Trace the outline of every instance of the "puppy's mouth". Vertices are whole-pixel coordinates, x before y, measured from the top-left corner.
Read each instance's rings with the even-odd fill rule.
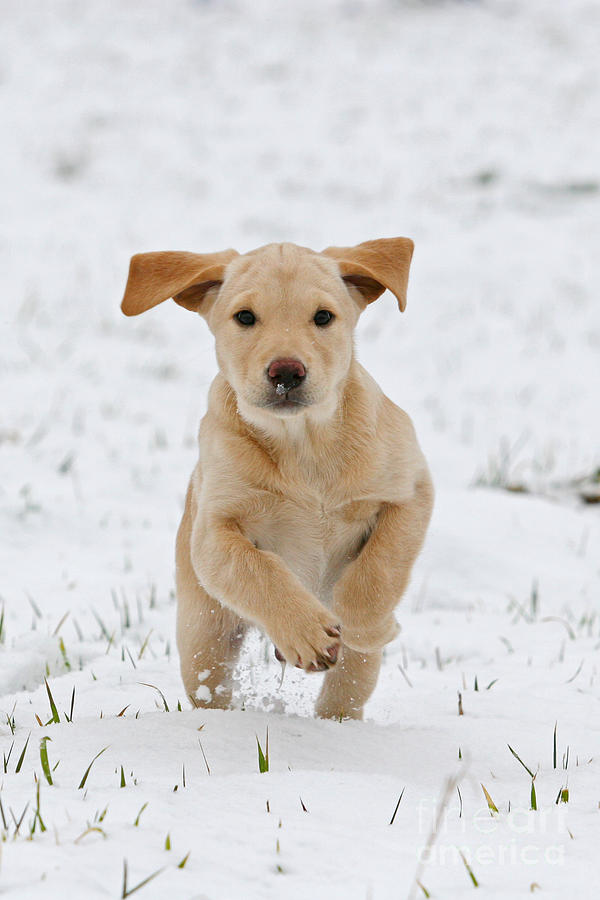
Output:
[[[311,401],[303,394],[298,392],[297,388],[291,390],[287,390],[285,385],[279,384],[275,388],[259,405],[263,408],[279,414],[286,414],[286,415],[298,413],[307,407],[311,405]]]

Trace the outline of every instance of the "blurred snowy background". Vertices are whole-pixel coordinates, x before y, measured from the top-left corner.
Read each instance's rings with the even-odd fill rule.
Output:
[[[119,305],[131,253],[155,249],[246,250],[270,241],[289,240],[316,248],[385,236],[410,235],[416,244],[406,313],[401,317],[389,294],[365,312],[357,336],[358,356],[394,400],[411,414],[438,487],[438,505],[429,542],[400,615],[405,634],[394,647],[368,715],[389,732],[345,731],[375,748],[404,746],[404,736],[425,720],[436,732],[422,743],[413,733],[410,755],[385,769],[403,784],[414,776],[421,797],[456,758],[456,689],[499,678],[478,715],[482,733],[473,735],[473,769],[506,750],[506,732],[492,740],[487,731],[507,722],[538,753],[539,722],[546,756],[555,719],[566,720],[586,759],[599,747],[597,665],[600,540],[597,507],[582,505],[574,479],[592,476],[600,464],[600,82],[598,1],[300,0],[289,2],[40,0],[5,6],[1,22],[0,95],[3,123],[0,240],[2,341],[0,439],[0,712],[14,717],[19,752],[37,713],[46,721],[45,674],[67,711],[73,685],[82,727],[62,738],[84,766],[100,747],[119,740],[98,731],[99,710],[115,715],[127,703],[157,718],[149,681],[161,687],[173,708],[181,690],[173,641],[172,545],[188,477],[196,455],[195,433],[215,367],[211,338],[203,322],[169,303],[134,321],[122,318]],[[410,886],[416,860],[411,849],[395,871],[388,858],[358,860],[360,877],[320,866],[324,834],[315,817],[285,896],[305,896],[307,859],[318,871],[311,896],[363,897],[370,884],[377,900],[399,882]],[[288,710],[278,727],[302,729],[292,714],[307,715],[318,683],[292,674],[279,693],[270,648],[256,639],[239,678],[248,706],[276,727],[265,711]],[[28,867],[32,848],[42,854],[46,838],[5,851],[10,888],[49,892]],[[80,862],[98,881],[85,892],[72,874],[74,896],[105,896],[102,843]],[[7,768],[4,806],[20,812],[32,790],[14,771],[14,759]],[[215,848],[215,865],[202,864],[213,897],[232,896]],[[228,724],[208,715],[216,730],[265,729],[233,712]],[[578,866],[544,882],[574,895]],[[147,780],[155,781],[174,751],[166,738]],[[106,754],[98,763],[98,787],[116,783]],[[581,822],[593,814],[598,792],[582,791]],[[56,891],[68,880],[61,854],[55,854]],[[448,897],[466,873],[440,874]],[[245,896],[270,896],[272,872]],[[253,817],[221,826],[262,832]],[[240,860],[256,861],[256,847],[239,845]],[[340,839],[340,854],[354,840],[351,823]],[[238,772],[255,769],[252,744]],[[432,740],[441,749],[418,774]],[[330,726],[305,723],[317,741]],[[0,732],[7,749],[13,738],[9,720]],[[40,770],[35,749],[22,772]],[[415,828],[408,816],[403,840],[409,847]],[[71,797],[67,820],[83,819]],[[529,488],[536,496],[517,496],[504,488]],[[112,833],[125,843],[131,838],[121,824]],[[144,895],[162,897],[159,878]],[[97,741],[84,743],[93,716]],[[193,840],[208,840],[199,820]],[[196,713],[184,713],[195,735]],[[66,795],[55,823],[65,820]]]

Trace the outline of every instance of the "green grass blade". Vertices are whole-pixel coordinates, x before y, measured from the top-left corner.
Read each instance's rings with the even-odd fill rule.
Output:
[[[48,695],[52,716],[51,721],[55,723],[59,723],[60,719],[56,705],[46,678],[44,680]]]
[[[30,732],[24,746],[19,758],[15,771],[17,773],[19,773],[21,769],[24,760],[28,745],[30,737],[31,737],[31,732]]]
[[[75,699],[75,687],[73,687],[70,706],[70,710],[68,718],[68,722],[72,722],[73,720],[74,705]]]
[[[92,607],[91,611],[93,615],[101,629],[102,634],[107,641],[112,639],[105,625],[96,611]]]
[[[52,777],[48,759],[47,746],[47,741],[52,739],[44,735],[40,741],[40,758],[43,772],[49,785],[53,785]]]
[[[83,789],[85,785],[91,769],[94,763],[102,753],[103,753],[109,748],[107,746],[97,753],[92,760],[86,770],[78,786],[78,789]]]
[[[531,770],[521,759],[515,751],[510,745],[507,745],[511,753],[523,767],[528,773],[533,780],[535,778],[535,774]]]
[[[37,619],[41,619],[42,615],[41,611],[39,607],[32,596],[27,592],[27,597]]]
[[[258,753],[258,764],[260,773],[265,773],[269,771],[269,764],[268,741],[268,728],[267,730],[267,734],[265,751],[264,753],[257,735],[256,737]]]
[[[396,816],[405,791],[405,787],[404,787],[401,792],[399,797],[395,808],[393,814],[389,823],[390,826],[393,825]]]
[[[147,648],[150,638],[153,632],[152,628],[148,633],[141,646],[138,656],[138,661],[142,659],[144,653]]]
[[[47,829],[45,825],[41,816],[40,807],[40,783],[41,782],[37,781],[36,790],[36,806],[34,822],[34,829],[36,818],[39,823],[40,830],[43,834]]]
[[[537,810],[537,801],[535,787],[534,780],[532,780],[531,787],[531,809],[535,811]]]
[[[474,887],[479,887],[479,884],[474,874],[472,869],[468,863],[463,853],[459,849],[459,854],[462,860],[466,870]]]
[[[165,867],[162,867],[138,883],[135,887],[128,889],[127,882],[127,863],[124,859],[123,868],[123,889],[121,897],[121,900],[124,900],[140,889],[163,872]]]
[[[72,667],[67,654],[66,649],[62,635],[59,639],[59,647],[63,660],[63,662],[67,671],[70,671]]]
[[[138,827],[139,825],[140,819],[142,814],[148,805],[148,802],[147,802],[143,804],[143,805],[140,809],[136,818],[134,822],[134,827]]]
[[[9,749],[8,755],[3,754],[3,769],[5,774],[9,773],[8,772],[8,766],[12,753],[14,746],[14,738]]]
[[[143,685],[150,687],[156,691],[157,691],[161,698],[166,712],[169,712],[169,707],[163,693],[157,686],[147,683],[139,683]]]

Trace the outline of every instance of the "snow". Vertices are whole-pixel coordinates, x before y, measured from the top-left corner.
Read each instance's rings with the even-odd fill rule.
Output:
[[[470,896],[475,886],[456,848],[461,848],[484,897],[594,898],[600,821],[599,611],[600,535],[598,507],[581,504],[570,482],[600,466],[598,259],[600,229],[598,3],[353,0],[131,2],[57,2],[13,5],[4,12],[0,87],[4,126],[0,258],[3,271],[0,450],[0,610],[5,606],[0,659],[0,752],[10,759],[0,770],[0,892],[8,898],[120,898],[125,859],[129,890],[160,870],[135,896],[189,900],[420,897],[456,898]],[[254,634],[243,651],[232,712],[190,710],[184,700],[174,639],[173,544],[187,481],[196,457],[195,433],[217,365],[207,327],[171,303],[128,321],[118,311],[130,254],[151,249],[246,250],[277,239],[317,248],[401,233],[416,240],[407,311],[401,317],[390,294],[368,309],[357,328],[357,354],[388,394],[411,414],[434,475],[438,496],[431,531],[398,615],[403,631],[390,647],[364,723],[316,721],[310,715],[321,677],[279,667],[269,642]],[[264,751],[268,727],[270,772],[258,772],[257,737]],[[39,741],[46,735],[52,783],[43,775]],[[536,811],[531,811],[531,777],[506,745],[535,773]],[[61,719],[52,723],[45,677]],[[529,487],[530,495],[500,489],[505,484]],[[45,832],[36,817],[36,777]],[[499,809],[491,816],[481,783]],[[554,803],[567,786],[568,803]]]

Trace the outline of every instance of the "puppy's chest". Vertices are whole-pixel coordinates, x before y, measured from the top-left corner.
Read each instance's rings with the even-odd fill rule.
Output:
[[[261,503],[259,511],[245,523],[247,536],[261,549],[277,553],[308,588],[327,600],[335,583],[346,565],[356,557],[374,526],[380,505],[373,500],[357,499],[343,501],[338,497],[307,490],[298,496],[270,496]]]

